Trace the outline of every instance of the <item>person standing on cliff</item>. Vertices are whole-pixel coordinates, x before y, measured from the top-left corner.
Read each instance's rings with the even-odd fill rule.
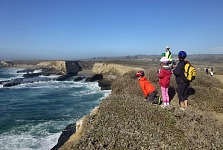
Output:
[[[166,46],[166,50],[165,57],[169,59],[170,63],[170,66],[172,70],[173,68],[173,63],[172,58],[172,54],[170,50],[170,47]]]
[[[144,94],[145,100],[146,101],[147,101],[153,104],[160,104],[160,97],[157,96],[158,93],[153,85],[148,81],[144,75],[145,75],[144,71],[139,71],[136,73],[136,77],[138,77],[139,84]]]
[[[190,82],[186,82],[184,78],[184,67],[187,62],[185,59],[187,56],[186,52],[184,51],[180,51],[178,54],[179,62],[176,67],[173,71],[173,75],[174,74],[176,78],[176,82],[178,86],[178,89],[177,89],[179,101],[180,107],[181,110],[185,110],[188,106],[188,95],[187,91],[190,85]]]
[[[159,83],[161,88],[162,97],[163,101],[163,105],[160,106],[163,108],[168,107],[170,104],[169,96],[168,91],[170,83],[170,79],[172,74],[172,71],[169,65],[168,66],[169,60],[169,59],[165,57],[162,57],[160,60],[161,64],[160,62],[161,67],[158,72]]]

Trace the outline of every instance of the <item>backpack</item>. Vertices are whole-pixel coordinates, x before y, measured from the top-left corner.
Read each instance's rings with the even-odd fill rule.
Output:
[[[196,71],[194,67],[188,62],[187,61],[184,67],[184,75],[186,79],[186,81],[191,82],[194,80],[196,75]]]

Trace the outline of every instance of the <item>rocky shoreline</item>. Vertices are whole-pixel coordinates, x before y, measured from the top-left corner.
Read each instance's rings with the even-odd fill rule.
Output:
[[[39,77],[43,75],[48,76],[55,74],[60,76],[53,80],[63,81],[71,78],[75,82],[82,80],[86,82],[98,82],[99,87],[101,87],[101,90],[111,90],[112,83],[116,80],[117,76],[121,76],[126,73],[133,70],[138,70],[142,68],[132,68],[120,65],[112,64],[99,63],[85,62],[81,64],[79,62],[71,61],[65,63],[62,61],[56,62],[50,61],[52,62],[43,62],[40,64],[22,70],[18,70],[17,73],[24,73],[23,78],[19,78],[8,81],[2,81],[0,84],[6,87],[18,85],[22,83],[30,83],[42,81],[46,79],[42,77]],[[75,123],[67,125],[67,126],[62,132],[60,136],[56,145],[51,150],[57,150],[67,142],[74,141],[80,138],[81,134],[82,124],[86,117],[85,116]],[[96,114],[99,107],[97,107],[87,116]],[[41,72],[36,73],[35,70],[41,70]]]
[[[142,68],[129,68],[121,65],[111,64],[96,63],[93,68],[92,70],[84,70],[78,75],[85,76],[91,76],[86,79],[87,82],[93,82],[97,81],[101,90],[111,90],[112,88],[112,83],[116,80],[117,76],[119,76],[132,71],[135,70],[142,70]],[[83,122],[85,122],[86,121],[88,117],[93,117],[91,116],[97,115],[100,104],[91,111],[91,113],[85,116],[84,116],[75,123],[72,124],[67,126],[62,132],[61,136],[59,137],[58,142],[51,150],[56,150],[63,146],[67,147],[66,146],[65,143],[75,142],[76,141],[80,139],[83,133],[82,134]],[[98,73],[99,74],[94,74],[94,73]],[[73,133],[73,134],[70,133],[74,132]],[[115,71],[116,69],[116,73]]]

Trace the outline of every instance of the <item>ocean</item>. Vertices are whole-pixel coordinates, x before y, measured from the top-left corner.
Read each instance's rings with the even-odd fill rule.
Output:
[[[100,101],[106,96],[110,94],[111,90],[101,90],[97,82],[87,82],[81,81],[77,82],[71,81],[56,81],[50,80],[45,82],[26,83],[10,87],[4,87],[0,84],[0,150],[50,150],[53,146],[57,144],[57,141],[62,131],[68,124],[73,123],[85,115],[89,114],[92,109],[99,105]],[[22,69],[15,68],[0,68],[0,81],[13,79],[15,78],[22,77],[21,73],[17,73],[15,72]],[[50,76],[47,78],[53,78],[56,76]]]

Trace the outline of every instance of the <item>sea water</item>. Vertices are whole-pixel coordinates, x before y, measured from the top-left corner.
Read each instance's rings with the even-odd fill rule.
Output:
[[[68,124],[76,122],[79,119],[90,112],[93,108],[97,106],[104,97],[108,95],[112,91],[102,91],[96,82],[86,82],[82,81],[78,82],[70,81],[58,81],[50,80],[52,81],[21,84],[11,87],[4,87],[0,84],[0,150],[49,150],[55,145],[62,131]],[[15,72],[20,69],[10,68],[0,68],[0,81],[13,79],[15,78],[22,77],[22,75]],[[52,79],[52,76],[48,77]]]

